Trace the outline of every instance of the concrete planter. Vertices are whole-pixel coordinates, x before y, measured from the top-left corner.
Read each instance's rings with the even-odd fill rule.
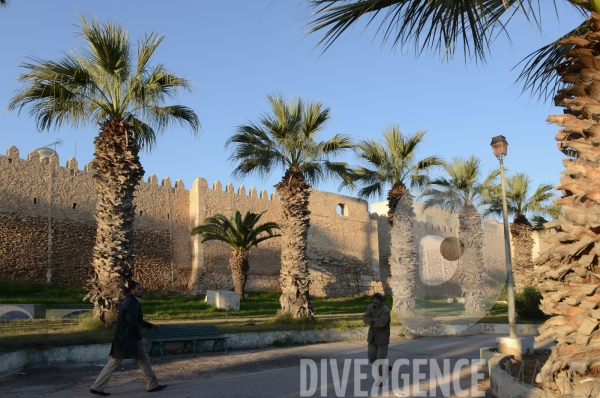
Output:
[[[506,359],[510,359],[510,355],[502,354],[497,353],[496,348],[488,347],[480,349],[480,357],[487,361],[491,390],[495,397],[500,398],[537,398],[548,397],[541,388],[519,382],[516,378],[510,375],[501,368],[500,363]]]

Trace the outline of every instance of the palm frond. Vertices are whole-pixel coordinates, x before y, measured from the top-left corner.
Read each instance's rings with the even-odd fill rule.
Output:
[[[133,122],[134,134],[142,147],[151,148],[155,140],[155,135],[175,123],[187,126],[196,134],[200,126],[197,115],[191,109],[184,106],[167,104],[166,99],[176,98],[178,88],[189,92],[192,83],[169,72],[161,65],[151,68],[147,65],[163,37],[151,33],[138,43],[137,67],[133,65],[132,47],[129,41],[127,30],[115,23],[109,22],[102,24],[95,18],[91,18],[79,14],[80,30],[78,34],[88,45],[71,54],[65,54],[58,62],[31,57],[30,62],[19,64],[27,71],[18,77],[22,86],[11,99],[7,109],[20,111],[25,107],[30,107],[30,113],[40,130],[60,127],[65,122],[77,128],[89,124],[101,124],[112,118],[120,118]]]
[[[568,52],[575,46],[563,42],[564,39],[583,35],[589,31],[589,23],[587,20],[579,26],[561,37],[557,40],[541,48],[530,54],[515,66],[512,70],[516,69],[520,65],[524,65],[514,84],[521,84],[523,92],[529,91],[531,96],[543,100],[550,99],[563,85],[559,75],[553,73],[555,69],[562,65]]]
[[[372,139],[360,141],[356,146],[355,152],[358,158],[364,162],[367,166],[359,166],[353,169],[354,182],[370,188],[359,191],[359,197],[369,198],[376,194],[382,195],[384,186],[398,184],[415,187],[425,184],[428,180],[427,175],[430,169],[445,164],[440,157],[430,156],[420,160],[416,160],[416,154],[424,142],[425,130],[420,130],[410,135],[402,135],[399,124],[391,124],[382,131],[382,140],[378,141]],[[376,189],[375,185],[380,185]]]
[[[242,253],[248,251],[252,246],[256,246],[261,242],[281,235],[274,232],[279,229],[279,225],[273,222],[269,222],[257,225],[261,217],[266,212],[258,213],[247,212],[243,217],[238,210],[234,210],[232,216],[229,218],[221,214],[217,214],[211,217],[207,217],[202,225],[196,227],[191,231],[191,235],[203,235],[202,243],[214,240],[223,242],[229,245],[234,251]]]
[[[445,174],[441,176],[431,180],[428,186],[423,187],[420,199],[424,198],[425,208],[436,206],[452,211],[456,211],[464,206],[468,205],[481,206],[489,203],[488,199],[497,185],[496,180],[499,174],[499,170],[492,170],[481,181],[481,160],[474,156],[472,156],[467,159],[457,157],[453,158],[451,162],[445,162],[443,166]]]
[[[88,45],[87,51],[83,50],[83,58],[89,61],[90,65],[90,69],[98,69],[108,76],[114,78],[119,82],[123,82],[131,75],[132,63],[132,51],[127,30],[118,24],[111,22],[105,22],[102,26],[96,17],[87,17],[81,13],[76,16],[80,22],[80,35],[84,37]]]
[[[484,61],[489,47],[498,30],[507,33],[505,26],[516,12],[520,12],[535,25],[539,27],[539,12],[540,2],[533,0],[464,0],[442,1],[402,0],[310,0],[309,2],[316,11],[310,25],[309,33],[325,31],[319,42],[325,52],[348,28],[355,25],[360,20],[364,20],[366,26],[379,23],[375,35],[381,35],[383,44],[391,42],[393,48],[404,49],[412,45],[418,55],[428,49],[441,54],[448,60],[453,59],[456,47],[462,46],[465,58],[473,58]]]
[[[316,141],[316,134],[324,128],[331,112],[320,102],[305,102],[300,96],[286,102],[280,94],[268,94],[267,99],[271,109],[269,113],[263,113],[257,122],[252,122],[237,127],[234,135],[227,140],[225,148],[234,148],[229,158],[236,166],[233,172],[234,176],[241,177],[251,174],[266,176],[278,165],[284,169],[293,168],[301,170],[308,182],[314,185],[326,178],[337,177],[343,174],[342,167],[332,161],[345,150],[354,147],[349,136],[337,134],[327,141]],[[341,174],[328,169],[327,162],[331,162]]]

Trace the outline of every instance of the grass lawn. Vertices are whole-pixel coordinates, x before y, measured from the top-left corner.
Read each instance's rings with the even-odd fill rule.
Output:
[[[417,316],[429,316],[444,324],[460,324],[483,323],[489,323],[508,324],[508,305],[504,302],[495,302],[494,298],[486,297],[485,301],[487,313],[483,318],[478,317],[474,318],[466,314],[464,310],[464,305],[455,300],[449,304],[446,297],[421,296],[416,298],[416,310]],[[517,315],[516,322],[520,324],[534,324],[541,323],[548,318],[540,319],[528,319],[522,318]]]
[[[146,291],[141,305],[147,320],[159,324],[209,323],[217,325],[221,333],[257,332],[281,330],[298,330],[363,327],[362,316],[371,299],[367,296],[357,296],[342,298],[313,298],[313,304],[315,308],[316,319],[312,321],[298,321],[278,316],[280,294],[272,292],[251,292],[249,299],[241,302],[239,311],[228,312],[207,306],[203,296],[184,297],[176,293]],[[0,322],[0,352],[13,351],[24,348],[46,348],[70,345],[101,343],[110,343],[115,329],[97,324],[90,316],[84,316],[77,319],[35,320]],[[0,304],[81,304],[86,290],[42,285],[41,286],[0,284]],[[453,310],[445,323],[465,323],[462,305],[455,302],[451,306],[444,300],[430,297],[423,301],[417,301],[417,316],[422,308],[427,308],[428,315],[436,317],[449,314],[448,309]],[[496,304],[480,322],[497,323],[508,323],[506,305]],[[384,301],[391,309],[392,296],[385,296]],[[392,310],[392,324],[401,324]],[[526,321],[517,319],[520,324]]]

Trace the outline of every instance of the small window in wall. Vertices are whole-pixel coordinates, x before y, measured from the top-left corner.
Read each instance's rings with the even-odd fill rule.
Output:
[[[342,203],[341,203],[336,206],[336,214],[342,216],[348,216],[348,209],[346,205]]]
[[[75,170],[71,169],[70,171],[70,175],[73,176],[75,175]]]
[[[9,164],[12,163],[12,158],[8,158],[8,162]]]
[[[77,203],[73,203],[72,208],[74,210],[78,209],[77,208]]]
[[[167,219],[170,219],[170,215],[171,214],[167,213]]]
[[[139,214],[140,217],[143,218],[143,211],[140,211]]]
[[[37,204],[37,198],[34,197],[33,200],[33,204]]]

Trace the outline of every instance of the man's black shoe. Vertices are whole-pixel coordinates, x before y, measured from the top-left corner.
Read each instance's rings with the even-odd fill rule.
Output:
[[[104,396],[109,396],[110,394],[111,393],[101,391],[97,391],[93,389],[90,389],[90,393],[97,395]]]
[[[168,386],[166,385],[160,385],[152,389],[146,391],[151,392],[157,392],[162,390],[166,388]]]

